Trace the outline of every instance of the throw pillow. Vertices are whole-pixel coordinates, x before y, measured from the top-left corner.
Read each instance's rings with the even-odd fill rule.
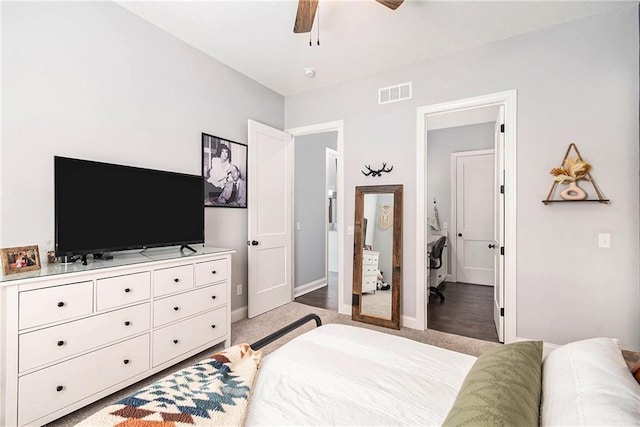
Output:
[[[481,426],[509,425],[516,426],[538,426],[541,388],[542,341],[524,341],[505,345],[488,350],[478,358],[467,375],[443,426],[462,426],[466,425]]]

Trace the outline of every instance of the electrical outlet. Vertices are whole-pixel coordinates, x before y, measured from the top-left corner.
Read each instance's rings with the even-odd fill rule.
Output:
[[[243,287],[242,289],[242,284],[238,284],[240,285],[237,285],[237,295],[241,295],[242,293]]]

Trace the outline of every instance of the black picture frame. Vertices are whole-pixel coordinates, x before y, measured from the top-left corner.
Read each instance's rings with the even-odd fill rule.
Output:
[[[204,192],[204,207],[211,207],[242,208],[247,208],[247,190],[248,149],[247,145],[205,133],[202,133],[202,172]]]

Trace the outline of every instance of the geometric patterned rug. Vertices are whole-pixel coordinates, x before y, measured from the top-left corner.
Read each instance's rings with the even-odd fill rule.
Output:
[[[253,384],[256,377],[261,358],[261,352],[252,350],[248,344],[240,344],[215,354],[211,357],[163,378],[101,410],[77,425],[82,426],[154,426],[158,427],[216,425],[242,425],[247,410]]]

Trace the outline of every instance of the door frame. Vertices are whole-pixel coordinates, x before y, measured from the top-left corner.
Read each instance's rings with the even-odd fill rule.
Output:
[[[336,186],[337,184],[337,195],[336,202],[338,205],[337,213],[338,231],[338,310],[339,314],[351,314],[351,304],[344,304],[344,285],[345,277],[343,255],[344,250],[343,245],[345,232],[344,209],[344,150],[343,135],[344,123],[342,119],[336,121],[328,122],[293,128],[286,129],[284,130],[293,136],[293,149],[295,153],[295,137],[306,135],[333,131],[337,131],[337,153],[338,157]],[[291,220],[295,221],[294,211],[295,201],[292,194]],[[294,161],[294,156],[292,156],[292,162],[289,166],[291,170],[291,178],[293,181]],[[294,274],[295,263],[291,259],[291,263],[292,274]],[[295,253],[295,243],[292,241],[292,254]],[[294,291],[294,286],[292,283],[292,299]],[[291,223],[292,226],[295,231],[295,224]],[[293,191],[293,182],[292,184],[292,193]]]
[[[329,185],[328,180],[328,176],[325,176],[325,272],[326,276],[325,276],[327,285],[328,287],[329,275],[328,265],[329,253],[329,214],[328,189]],[[325,149],[325,169],[327,169],[329,164],[330,158],[335,158],[337,163],[338,155],[338,151],[327,147]],[[337,164],[336,165],[336,193],[337,191]],[[337,209],[336,211],[336,221],[337,219]],[[336,205],[337,203],[337,197],[336,199]]]
[[[503,105],[505,113],[505,180],[504,245],[505,249],[504,266],[505,343],[515,342],[517,338],[516,295],[517,286],[516,277],[516,207],[516,190],[517,106],[517,91],[514,89],[506,91],[425,106],[417,107],[416,168],[416,315],[416,327],[427,330],[427,309],[429,295],[426,291],[425,259],[426,255],[427,213],[425,190],[427,186],[425,169],[427,164],[427,124],[428,116],[495,105]]]
[[[457,152],[451,153],[451,171],[450,169],[451,179],[450,199],[451,203],[450,210],[451,216],[449,224],[450,224],[449,242],[451,243],[451,253],[457,253],[457,176],[456,172],[457,168],[456,160],[460,157],[471,155],[493,154],[495,160],[495,151],[492,147],[491,149],[469,150],[470,151]],[[449,256],[451,271],[448,272],[453,282],[457,282],[457,256]],[[494,164],[494,171],[495,169],[495,162]]]

